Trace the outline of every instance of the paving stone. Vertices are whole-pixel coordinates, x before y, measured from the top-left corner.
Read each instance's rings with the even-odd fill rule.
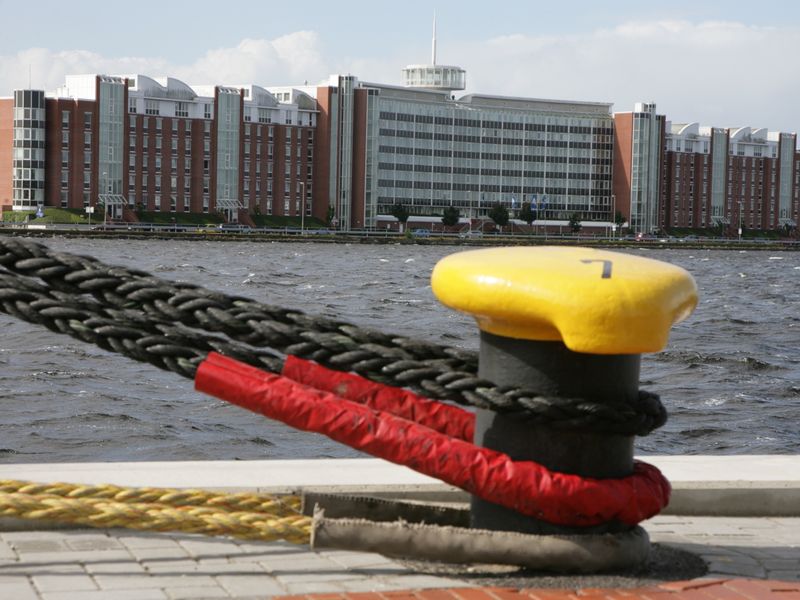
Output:
[[[63,531],[59,530],[55,531],[45,530],[39,531],[17,531],[3,532],[0,535],[4,540],[9,542],[14,541],[41,540],[52,540],[62,538]]]
[[[64,540],[66,544],[71,550],[78,551],[93,551],[116,550],[124,550],[125,548],[118,540],[104,536],[86,536],[82,537]]]
[[[167,596],[162,590],[156,589],[151,589],[143,590],[106,590],[90,591],[68,592],[54,592],[42,594],[41,600],[168,600]]]
[[[770,579],[782,580],[791,581],[800,581],[800,569],[795,568],[790,570],[770,570],[769,575]]]
[[[327,557],[338,564],[348,568],[371,567],[388,567],[399,566],[396,562],[383,556],[378,554],[356,553],[341,553]]]
[[[335,572],[311,572],[299,571],[294,573],[278,574],[280,573],[273,574],[273,577],[282,584],[322,581],[334,581],[338,582],[343,581],[359,579],[363,579],[367,576],[345,571]]]
[[[155,548],[151,547],[143,548],[129,548],[129,550],[136,559],[142,561],[168,560],[173,559],[186,559],[190,558],[187,551],[174,542],[173,545]]]
[[[785,559],[767,558],[759,562],[766,568],[772,570],[794,570],[800,572],[800,559]]]
[[[19,577],[14,581],[8,582],[0,581],[0,598],[11,600],[38,600],[39,596],[37,592],[29,581],[23,577]]]
[[[256,574],[267,575],[267,571],[258,563],[218,563],[214,562],[208,563],[199,560],[197,564],[196,572],[214,576],[219,575],[227,575],[225,574],[235,575]]]
[[[469,587],[475,585],[468,582],[463,582],[458,580],[419,574],[409,574],[383,578],[382,579],[387,585],[396,589],[422,589],[427,588],[450,587],[454,588],[459,587]]]
[[[8,576],[31,576],[37,574],[60,574],[83,573],[85,572],[80,564],[64,561],[66,562],[45,562],[41,564],[26,562],[24,563],[18,562],[3,568],[2,573]]]
[[[226,557],[232,555],[242,554],[244,551],[241,547],[233,543],[229,542],[221,543],[206,539],[202,540],[182,540],[177,543],[191,556],[195,558],[208,557]]]
[[[40,592],[63,591],[82,591],[97,590],[98,586],[95,582],[93,578],[84,572],[79,573],[37,574],[32,576],[32,580],[35,588]]]
[[[335,583],[313,582],[301,582],[297,583],[287,584],[287,591],[291,594],[307,594],[337,592],[341,592],[345,591],[344,587],[340,584]]]
[[[294,544],[280,540],[273,542],[249,542],[236,540],[234,543],[244,552],[262,552],[276,554],[294,554],[311,552],[310,547],[306,544]]]
[[[724,554],[710,553],[703,551],[702,553],[704,557],[709,557],[714,563],[723,564],[746,565],[760,565],[760,561],[750,556],[738,552],[734,554]]]
[[[169,575],[144,573],[144,574],[117,575],[111,574],[96,575],[94,578],[102,589],[126,589],[180,587],[212,587],[217,584],[210,575],[187,575],[178,573]]]
[[[118,541],[127,547],[140,549],[147,548],[170,548],[178,546],[178,542],[170,536],[163,534],[149,534],[143,533],[138,535],[126,530],[117,537]]]
[[[87,572],[94,575],[98,574],[121,575],[130,574],[128,575],[145,574],[145,568],[139,563],[132,559],[128,560],[105,561],[99,562],[90,562],[84,563],[84,567]]]
[[[66,550],[59,552],[51,552],[27,554],[21,554],[19,562],[33,565],[66,563],[68,564],[122,560],[135,561],[134,557],[125,548],[117,550],[79,551]]]
[[[263,575],[232,575],[228,574],[217,576],[216,579],[220,585],[234,597],[246,596],[247,595],[264,597],[283,594],[287,593],[287,589],[281,585],[278,581],[264,573]]]
[[[348,593],[371,592],[380,592],[392,589],[388,584],[383,581],[376,578],[367,577],[363,579],[354,579],[340,582],[340,584]]]
[[[198,570],[199,565],[193,558],[173,558],[169,559],[161,559],[150,561],[138,561],[147,571],[155,574],[160,573],[193,573]]]
[[[18,556],[9,543],[3,540],[0,540],[0,560],[15,560]]]
[[[10,542],[12,547],[19,555],[38,553],[44,553],[65,552],[71,550],[63,541],[54,539],[48,540],[40,539],[34,540],[18,540]]]
[[[187,587],[164,588],[167,596],[171,600],[198,600],[222,598],[230,598],[228,592],[222,588],[217,586],[213,587],[194,587],[191,586]]]
[[[341,565],[325,557],[314,554],[300,555],[293,559],[288,559],[284,557],[277,558],[273,557],[264,559],[258,561],[267,571],[276,573],[285,572],[310,571],[338,571],[342,569]]]
[[[709,561],[708,566],[709,573],[722,574],[758,578],[762,578],[766,577],[766,570],[761,565],[757,565],[738,563],[721,563]]]

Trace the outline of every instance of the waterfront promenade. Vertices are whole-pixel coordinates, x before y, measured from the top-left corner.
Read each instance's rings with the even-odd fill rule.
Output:
[[[707,573],[690,581],[658,582],[666,577],[595,576],[578,578],[533,577],[512,574],[507,580],[480,568],[453,572],[422,568],[375,554],[333,550],[314,553],[308,546],[281,542],[263,543],[181,534],[154,534],[116,529],[20,528],[21,522],[0,521],[0,599],[99,600],[205,598],[247,599],[322,594],[319,598],[413,598],[474,600],[496,598],[617,598],[725,600],[770,598],[796,600],[800,597],[800,457],[787,456],[647,457],[673,481],[675,502],[666,513],[698,511],[704,515],[666,514],[643,523],[654,543],[698,555],[707,564]],[[0,479],[27,479],[45,482],[63,481],[277,492],[307,488],[457,501],[465,499],[461,492],[404,468],[372,459],[305,461],[242,461],[199,463],[98,463],[34,465],[0,465]],[[552,588],[546,592],[528,590],[542,587]]]

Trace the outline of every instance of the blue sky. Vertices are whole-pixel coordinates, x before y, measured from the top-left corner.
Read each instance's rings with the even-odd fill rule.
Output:
[[[39,2],[37,11],[17,0],[0,0],[0,12],[6,25],[0,40],[0,95],[9,95],[13,88],[27,86],[29,69],[33,85],[50,90],[62,83],[65,74],[82,72],[143,73],[153,76],[173,75],[189,83],[254,83],[269,85],[316,83],[332,73],[350,72],[367,81],[398,83],[404,64],[429,61],[432,12],[437,11],[438,62],[466,68],[469,92],[615,102],[615,111],[631,110],[634,101],[654,101],[673,122],[697,121],[714,126],[750,125],[793,131],[800,129],[800,67],[796,58],[800,42],[800,3],[789,0],[727,1],[675,0],[665,3],[624,0],[554,2],[511,0],[491,3],[407,0],[403,2],[320,2],[162,1],[142,0],[132,3],[103,1]]]

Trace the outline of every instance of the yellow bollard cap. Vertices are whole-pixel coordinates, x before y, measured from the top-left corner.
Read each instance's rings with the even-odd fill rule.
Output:
[[[698,303],[697,289],[694,279],[685,269],[663,262],[621,253],[578,247],[517,247],[513,248],[495,248],[457,253],[440,260],[431,274],[433,291],[440,301],[447,306],[475,317],[481,330],[503,337],[544,341],[562,341],[571,351],[595,354],[635,354],[660,351],[666,346],[670,328],[690,315]]]

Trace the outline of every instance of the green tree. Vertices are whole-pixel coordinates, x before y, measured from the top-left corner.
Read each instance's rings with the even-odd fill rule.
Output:
[[[486,215],[495,222],[502,232],[502,227],[508,223],[510,216],[507,208],[499,203],[494,203]]]
[[[579,213],[575,212],[571,214],[569,221],[569,227],[573,233],[577,233],[582,229],[582,225]]]
[[[626,221],[625,217],[620,211],[616,211],[614,217],[614,222],[621,230],[621,228]]]
[[[460,216],[460,212],[458,208],[453,206],[449,206],[444,208],[442,216],[442,222],[445,227],[452,227],[458,224]]]
[[[333,206],[334,205],[329,205],[327,210],[326,217],[326,222],[328,226],[332,226],[333,221],[335,214],[335,210]]]
[[[401,228],[405,229],[405,225],[410,215],[409,215],[408,211],[404,205],[400,203],[395,203],[392,207],[390,213],[393,216],[398,219],[401,224]]]
[[[530,227],[538,216],[536,211],[532,210],[531,203],[523,203],[518,216],[521,220],[525,221]]]

